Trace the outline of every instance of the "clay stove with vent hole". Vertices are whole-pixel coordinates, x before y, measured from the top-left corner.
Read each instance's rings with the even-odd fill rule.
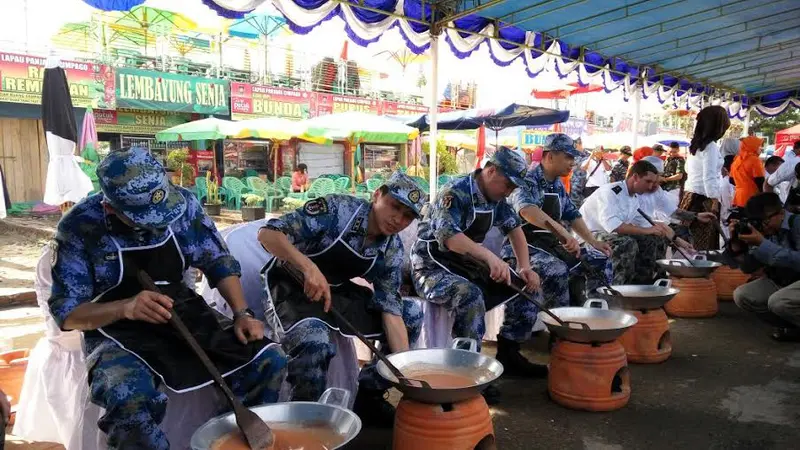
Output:
[[[427,388],[417,385],[410,386],[398,381],[383,362],[378,362],[378,373],[404,394],[397,407],[394,426],[393,450],[447,449],[452,450],[496,450],[493,424],[488,405],[481,394],[482,390],[502,374],[503,367],[497,360],[477,352],[477,342],[471,339],[459,338],[454,340],[452,349],[438,348],[414,350],[386,355],[388,359],[406,376],[413,379],[422,379],[430,383],[431,387]],[[443,389],[443,382],[450,387]],[[465,343],[468,349],[462,349]]]
[[[561,405],[573,409],[592,411],[609,411],[621,408],[628,403],[631,392],[630,376],[625,350],[618,340],[619,336],[636,324],[637,320],[634,316],[625,312],[608,310],[606,300],[592,300],[586,302],[585,308],[572,307],[556,308],[550,310],[564,321],[581,322],[588,324],[591,330],[583,330],[574,326],[562,326],[549,316],[541,317],[556,340],[550,355],[548,382],[548,391],[552,400]]]
[[[664,309],[670,316],[684,318],[705,318],[715,316],[718,312],[717,289],[714,281],[711,277],[714,272],[721,267],[720,263],[708,260],[705,255],[696,255],[694,260],[678,259],[661,260],[657,261],[658,265],[668,272],[672,281],[673,286],[681,291],[664,305]]]

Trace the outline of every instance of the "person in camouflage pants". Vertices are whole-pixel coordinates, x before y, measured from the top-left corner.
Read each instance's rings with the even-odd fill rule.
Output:
[[[656,260],[664,258],[667,247],[667,241],[661,236],[622,235],[614,233],[600,232],[595,234],[597,239],[610,245],[614,250],[611,256],[611,263],[613,267],[613,284],[652,284],[656,273]]]

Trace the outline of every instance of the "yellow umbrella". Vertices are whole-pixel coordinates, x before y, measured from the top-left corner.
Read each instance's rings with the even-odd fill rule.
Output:
[[[262,118],[252,119],[235,122],[236,132],[233,137],[241,139],[246,138],[255,138],[277,140],[287,140],[297,137],[310,142],[321,144],[328,142],[327,138],[321,137],[313,137],[305,135],[306,127],[300,122],[278,117],[264,117]]]

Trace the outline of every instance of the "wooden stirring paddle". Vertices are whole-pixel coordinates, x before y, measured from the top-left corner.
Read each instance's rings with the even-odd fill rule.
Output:
[[[274,434],[268,425],[256,414],[247,408],[233,393],[214,364],[189,331],[176,313],[172,312],[169,322],[179,333],[207,369],[224,394],[229,404],[233,409],[237,424],[251,449],[256,450],[272,450],[274,443]],[[146,272],[139,270],[138,275],[139,282],[145,289],[160,294],[161,291]]]

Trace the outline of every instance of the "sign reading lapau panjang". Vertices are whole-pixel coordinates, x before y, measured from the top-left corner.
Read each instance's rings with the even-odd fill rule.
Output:
[[[178,74],[149,71],[125,68],[118,68],[116,79],[117,106],[121,108],[184,112],[203,114],[214,114],[227,115],[229,111],[230,86],[227,80],[196,77]]]

